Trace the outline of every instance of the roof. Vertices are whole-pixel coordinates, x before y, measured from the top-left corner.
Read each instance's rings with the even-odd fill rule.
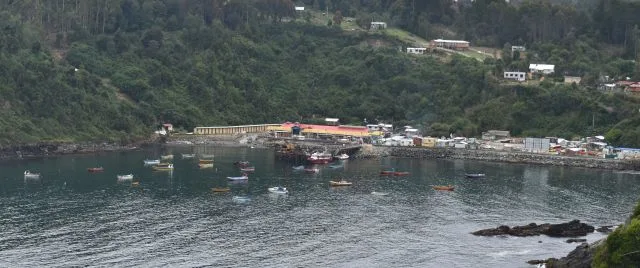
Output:
[[[460,40],[446,40],[440,39],[436,39],[432,41],[438,42],[455,43],[460,43],[469,44],[469,42],[468,41]]]
[[[529,68],[531,69],[542,70],[553,70],[555,67],[555,65],[545,64],[530,64]]]
[[[347,125],[337,126],[322,125],[302,124],[297,124],[286,122],[281,125],[279,129],[284,130],[290,130],[292,127],[297,125],[301,127],[303,132],[307,133],[330,134],[337,135],[360,136],[369,136],[369,132],[367,127],[361,126],[351,126]]]
[[[302,6],[303,7],[297,6],[296,6],[295,9],[297,11],[303,11],[306,9]]]
[[[325,118],[325,121],[328,122],[337,122],[340,120],[337,118]]]
[[[386,22],[371,22],[371,24],[386,24]]]

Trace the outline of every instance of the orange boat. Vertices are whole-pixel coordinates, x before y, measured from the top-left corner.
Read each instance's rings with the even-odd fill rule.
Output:
[[[103,172],[104,170],[104,168],[102,167],[95,167],[91,168],[87,168],[87,171],[92,173]]]
[[[435,190],[446,191],[454,191],[454,189],[455,187],[451,185],[446,185],[448,186],[433,186],[431,187]]]
[[[230,190],[230,188],[226,187],[224,188],[213,188],[211,189],[213,193],[214,192],[229,192]]]
[[[380,172],[380,175],[383,176],[403,176],[410,175],[410,172],[402,171],[396,171],[393,169],[391,170],[384,170]]]

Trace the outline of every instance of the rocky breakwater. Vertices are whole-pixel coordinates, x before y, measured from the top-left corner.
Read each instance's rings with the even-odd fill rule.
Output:
[[[461,159],[487,161],[496,162],[519,163],[578,167],[607,169],[628,170],[632,170],[640,167],[636,162],[632,161],[587,157],[575,157],[547,154],[540,154],[516,151],[477,150],[471,149],[439,148],[415,147],[402,147],[374,146],[374,148],[367,157],[372,157],[373,153],[380,157],[388,156],[416,158],[437,159]]]

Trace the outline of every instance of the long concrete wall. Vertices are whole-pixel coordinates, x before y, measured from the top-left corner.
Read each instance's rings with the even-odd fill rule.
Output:
[[[391,156],[398,157],[420,158],[431,159],[462,159],[500,162],[534,164],[579,167],[608,169],[625,170],[640,170],[640,161],[610,159],[586,157],[574,157],[546,154],[539,154],[520,152],[513,152],[486,150],[476,150],[444,148],[404,147],[372,146],[365,146],[355,157],[365,158]]]

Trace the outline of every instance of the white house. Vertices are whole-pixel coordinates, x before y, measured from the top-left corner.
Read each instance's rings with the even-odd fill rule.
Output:
[[[371,30],[384,29],[386,29],[387,28],[387,24],[384,22],[371,22],[370,27]]]
[[[303,11],[306,9],[302,6],[295,6],[295,11]]]
[[[520,81],[525,81],[526,79],[526,73],[524,72],[504,72],[504,79],[510,79]]]
[[[523,52],[527,51],[525,50],[527,49],[523,46],[512,46],[511,48],[512,52],[518,51]]]
[[[555,69],[555,65],[545,64],[530,64],[530,72],[535,73],[550,74],[554,73]]]
[[[328,125],[339,125],[339,119],[337,118],[325,118],[325,123]]]
[[[427,49],[422,47],[420,48],[407,48],[407,53],[414,54],[425,54],[426,50]]]

